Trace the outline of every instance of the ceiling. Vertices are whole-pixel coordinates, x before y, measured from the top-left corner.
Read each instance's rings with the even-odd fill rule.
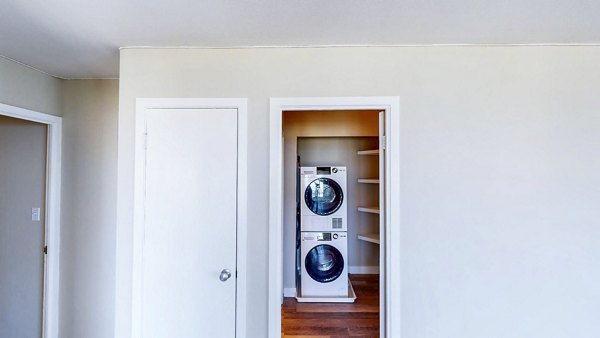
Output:
[[[3,0],[0,18],[0,54],[56,76],[64,78],[118,78],[118,48],[125,46],[186,46],[209,47],[356,45],[469,44],[600,44],[600,1],[595,0],[315,0],[84,0]]]

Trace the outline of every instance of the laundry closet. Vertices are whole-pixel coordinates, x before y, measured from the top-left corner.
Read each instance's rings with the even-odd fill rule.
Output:
[[[283,284],[285,297],[295,297],[298,303],[359,303],[366,293],[356,289],[365,287],[365,283],[351,276],[379,275],[381,260],[379,203],[381,190],[379,182],[380,168],[379,148],[380,144],[380,111],[374,110],[329,111],[284,111],[283,116],[284,171],[283,250]],[[375,282],[374,293],[378,294],[378,284]]]

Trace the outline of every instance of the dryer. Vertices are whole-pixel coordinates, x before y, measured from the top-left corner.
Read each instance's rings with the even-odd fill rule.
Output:
[[[300,288],[302,297],[348,297],[347,240],[347,232],[301,232],[301,284]]]
[[[346,167],[342,166],[329,166],[325,167],[300,167],[300,182],[301,186],[300,195],[300,219],[301,231],[347,231],[347,200],[346,196],[347,184],[347,176]]]

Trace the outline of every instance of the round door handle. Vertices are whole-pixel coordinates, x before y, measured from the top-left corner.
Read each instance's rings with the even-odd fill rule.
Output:
[[[223,269],[221,272],[219,277],[220,281],[224,282],[228,280],[231,276],[231,271],[227,269]]]

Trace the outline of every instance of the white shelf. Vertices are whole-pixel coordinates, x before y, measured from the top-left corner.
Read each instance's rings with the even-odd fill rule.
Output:
[[[358,234],[357,237],[360,241],[361,240],[372,243],[379,244],[380,244],[380,235],[378,234]]]
[[[380,152],[379,149],[374,149],[376,150],[368,150],[358,151],[357,154],[360,155],[379,155]]]
[[[380,180],[378,179],[373,179],[359,178],[358,181],[358,183],[375,184],[379,184],[380,182]]]
[[[380,212],[380,211],[378,206],[371,206],[367,207],[358,207],[358,211],[361,212],[371,213],[375,214],[379,214]]]

